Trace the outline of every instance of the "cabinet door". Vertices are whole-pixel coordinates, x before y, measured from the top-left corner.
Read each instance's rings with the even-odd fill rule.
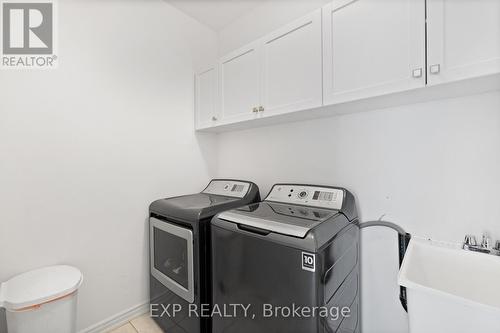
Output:
[[[199,129],[206,128],[215,125],[218,119],[217,106],[216,108],[217,98],[217,67],[213,66],[195,75],[195,102],[196,128]]]
[[[321,9],[318,10],[268,35],[262,39],[263,79],[262,103],[265,111],[264,115],[290,112],[302,109],[322,106],[322,62]]]
[[[324,86],[324,105],[342,102],[421,87],[425,86],[425,0],[403,0],[391,1],[369,0],[335,0],[323,8]]]
[[[257,116],[255,110],[260,104],[261,82],[261,55],[259,43],[255,42],[220,59],[220,77],[221,105],[222,122],[227,123],[241,121],[251,119]]]
[[[500,72],[500,1],[496,0],[428,0],[427,6],[428,52],[428,84],[434,84]]]

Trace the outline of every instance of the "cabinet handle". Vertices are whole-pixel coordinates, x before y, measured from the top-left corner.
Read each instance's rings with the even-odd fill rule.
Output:
[[[216,121],[219,119],[215,116],[213,116],[212,119],[212,121]]]
[[[418,78],[422,77],[423,72],[422,69],[423,68],[417,68],[412,71],[412,75],[414,78]]]
[[[435,64],[430,66],[430,73],[436,75],[440,73],[440,64]]]
[[[259,106],[258,110],[259,112],[263,112],[264,111],[264,107],[263,106]]]

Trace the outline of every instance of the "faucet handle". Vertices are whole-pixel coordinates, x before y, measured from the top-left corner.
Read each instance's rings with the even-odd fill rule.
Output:
[[[464,245],[477,246],[477,241],[475,236],[473,235],[467,235],[465,236]]]
[[[490,244],[491,242],[489,237],[487,233],[484,233],[482,237],[481,247],[484,248],[490,248]]]

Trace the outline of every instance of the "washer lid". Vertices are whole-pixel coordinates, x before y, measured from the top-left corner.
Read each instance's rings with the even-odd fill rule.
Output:
[[[82,273],[76,268],[64,265],[57,265],[33,270],[16,276],[2,284],[0,290],[0,302],[7,310],[18,310],[33,306],[40,305],[68,295],[76,291],[83,281]]]
[[[326,220],[338,214],[338,211],[334,210],[294,205],[289,205],[272,202],[263,202],[223,212],[218,215],[219,219],[268,231],[295,237],[304,238],[310,230]]]

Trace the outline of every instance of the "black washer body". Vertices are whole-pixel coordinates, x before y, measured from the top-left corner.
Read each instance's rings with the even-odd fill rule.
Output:
[[[360,333],[360,299],[359,228],[354,196],[344,189],[330,187],[344,195],[342,208],[335,210],[266,200],[219,214],[212,221],[212,263],[213,303],[221,307],[228,304],[240,304],[251,305],[251,313],[246,317],[242,310],[234,317],[215,316],[212,320],[212,333],[322,333],[329,332]],[[283,316],[288,313],[279,312],[277,316],[268,317],[264,316],[264,307],[272,305],[273,311],[280,307],[293,308],[294,304],[301,307],[323,307],[334,312],[324,316]],[[335,318],[335,309],[350,308],[350,316]],[[294,191],[288,196],[297,195],[297,201],[306,196],[301,192]],[[307,260],[315,260],[313,265],[307,266]]]

